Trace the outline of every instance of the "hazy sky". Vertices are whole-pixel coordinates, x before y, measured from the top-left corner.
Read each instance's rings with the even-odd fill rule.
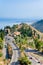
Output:
[[[0,0],[0,18],[43,18],[43,0]]]

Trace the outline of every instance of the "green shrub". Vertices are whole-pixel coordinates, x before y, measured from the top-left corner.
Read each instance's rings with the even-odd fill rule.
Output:
[[[31,63],[28,59],[27,57],[20,57],[19,59],[20,65],[31,65]]]
[[[0,53],[0,57],[2,57],[2,55],[4,54]]]
[[[4,48],[3,47],[3,41],[0,37],[0,49]]]

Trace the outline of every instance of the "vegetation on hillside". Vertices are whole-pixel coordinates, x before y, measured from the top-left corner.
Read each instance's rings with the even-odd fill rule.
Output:
[[[30,26],[27,24],[21,23],[23,24],[15,25],[11,26],[13,27],[7,26],[5,27],[3,31],[1,28],[0,33],[0,49],[4,48],[3,47],[3,41],[5,33],[5,29],[10,29],[11,33],[10,31],[11,34],[18,31],[19,33],[20,31],[20,35],[13,36],[15,41],[14,41],[18,46],[20,50],[21,54],[24,54],[24,50],[27,49],[29,48],[27,47],[30,47],[34,49],[38,49],[36,50],[43,52],[43,41],[40,40],[40,34],[39,34],[34,30],[32,30]],[[31,63],[27,58],[26,56],[25,58],[25,54],[24,56],[19,58],[20,63],[23,65],[24,63],[24,65],[28,65],[29,62],[31,65]],[[12,54],[12,50],[10,46],[8,46],[8,50],[9,48],[8,52],[11,52],[9,54],[11,55],[9,56],[11,59]]]
[[[35,40],[34,38],[34,41],[36,49],[38,49],[38,50],[43,52],[42,49],[43,51],[43,41],[41,41],[36,38]]]
[[[20,57],[19,59],[20,65],[31,65],[31,63],[26,56],[24,57]]]
[[[3,41],[0,37],[0,49],[4,48],[3,47]]]
[[[4,35],[4,30],[0,29],[0,37],[3,41]]]

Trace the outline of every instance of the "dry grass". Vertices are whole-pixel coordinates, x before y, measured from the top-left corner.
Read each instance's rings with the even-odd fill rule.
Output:
[[[3,55],[3,53],[1,57],[0,55],[0,65],[6,65],[6,62],[5,64],[3,58],[4,60]],[[2,50],[0,50],[0,53],[2,53]]]

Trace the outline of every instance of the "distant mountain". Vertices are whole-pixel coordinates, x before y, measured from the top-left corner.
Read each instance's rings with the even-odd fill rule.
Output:
[[[31,25],[41,32],[43,32],[43,20],[39,20],[41,21],[38,21]]]

